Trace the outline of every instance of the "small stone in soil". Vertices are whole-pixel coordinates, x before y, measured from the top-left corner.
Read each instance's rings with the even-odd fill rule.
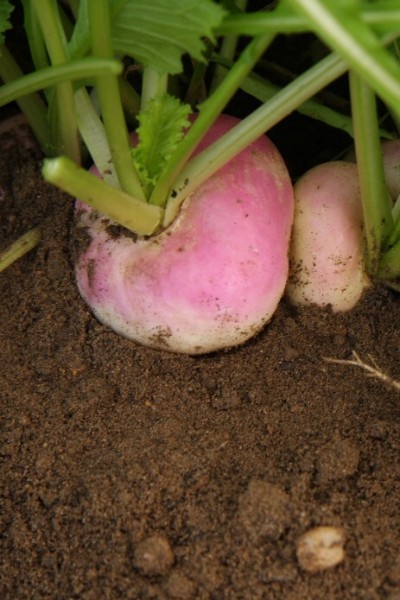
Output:
[[[251,480],[247,489],[239,498],[239,508],[238,515],[240,520],[247,532],[252,538],[259,539],[263,537],[274,540],[278,539],[291,520],[291,514],[288,495],[281,487],[262,480]]]
[[[287,346],[285,349],[284,356],[284,361],[292,361],[298,359],[301,355],[301,351],[291,346]]]
[[[166,588],[168,595],[168,597],[179,600],[189,600],[195,597],[196,589],[195,584],[186,577],[186,575],[178,571],[174,571],[170,576],[167,583]]]
[[[358,468],[360,453],[359,448],[353,443],[345,439],[337,438],[319,450],[317,462],[316,466],[317,470],[317,477],[318,483],[325,483],[354,475]]]
[[[344,557],[344,540],[345,538],[343,529],[331,526],[319,526],[308,531],[300,537],[297,543],[296,552],[297,558],[300,565],[303,569],[311,573],[316,573],[316,572],[331,568],[343,561]]]
[[[134,566],[138,569],[145,575],[149,576],[160,575],[164,575],[169,571],[173,564],[174,560],[173,552],[167,538],[161,535],[154,535],[144,539],[138,544],[134,553]]]

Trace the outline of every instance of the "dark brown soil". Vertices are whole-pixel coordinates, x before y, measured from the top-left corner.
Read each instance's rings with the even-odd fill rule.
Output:
[[[400,392],[369,376],[359,367],[326,363],[322,357],[349,358],[353,350],[369,362],[369,353],[393,378],[399,378],[400,296],[382,287],[370,292],[351,314],[334,316],[327,310],[295,309],[283,301],[272,321],[258,337],[240,348],[202,357],[178,356],[137,346],[99,325],[81,300],[74,283],[70,243],[72,201],[40,182],[40,157],[31,149],[7,147],[3,138],[0,171],[0,223],[2,248],[37,223],[43,223],[42,245],[0,275],[0,387],[1,401],[0,596],[2,600],[143,599],[391,600],[400,599]],[[345,559],[334,568],[312,573],[302,569],[295,555],[298,537],[317,525],[333,526],[345,529]]]

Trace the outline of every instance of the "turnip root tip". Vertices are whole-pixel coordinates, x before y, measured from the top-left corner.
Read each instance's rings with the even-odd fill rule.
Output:
[[[80,292],[98,319],[118,333],[147,346],[186,354],[202,354],[241,344],[257,333],[271,318],[284,291],[288,272],[288,249],[294,209],[293,190],[287,170],[275,146],[264,135],[233,159],[187,198],[176,220],[166,230],[150,238],[112,237],[109,232],[109,221],[81,202],[77,202],[77,226],[86,228],[90,242],[77,259],[76,276]],[[223,134],[238,121],[222,114],[200,145],[198,152]]]

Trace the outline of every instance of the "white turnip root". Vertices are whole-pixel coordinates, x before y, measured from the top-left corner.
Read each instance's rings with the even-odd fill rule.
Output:
[[[322,307],[330,305],[334,312],[351,310],[358,301],[369,284],[364,268],[363,217],[356,165],[348,162],[334,161],[313,168],[300,178],[294,187],[295,195],[295,214],[290,253],[290,274],[287,287],[287,296],[296,305],[314,304]]]
[[[388,190],[393,202],[395,202],[400,194],[400,142],[399,138],[394,140],[387,140],[381,143],[384,168],[385,179]]]
[[[243,343],[259,331],[272,316],[284,291],[288,272],[288,248],[293,216],[293,191],[289,176],[282,159],[273,144],[264,135],[233,159],[187,198],[176,220],[166,230],[148,239],[140,238],[136,240],[128,236],[112,237],[109,232],[110,221],[77,201],[78,226],[87,228],[90,243],[77,259],[76,276],[80,292],[99,320],[120,334],[147,346],[180,353],[197,354],[209,352]],[[238,121],[223,114],[205,137],[197,151],[203,149],[229,129]]]
[[[387,188],[391,198],[395,202],[400,194],[400,139],[395,139],[391,140],[386,140],[382,141],[381,146],[385,179]],[[355,153],[354,149],[346,154],[345,160],[351,162],[355,162]]]

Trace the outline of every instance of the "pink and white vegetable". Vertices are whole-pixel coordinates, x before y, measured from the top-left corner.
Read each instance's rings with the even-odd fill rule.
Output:
[[[381,143],[385,178],[387,187],[392,200],[395,202],[400,194],[400,142],[399,138],[394,140],[387,140]]]
[[[99,320],[120,334],[150,347],[191,354],[206,353],[242,343],[257,333],[272,316],[283,293],[288,273],[288,248],[293,216],[293,191],[288,173],[281,157],[272,143],[264,135],[229,162],[186,199],[179,215],[171,226],[152,238],[112,237],[107,230],[110,222],[87,206],[77,201],[78,225],[86,228],[90,239],[88,247],[78,258],[76,276],[80,292]],[[205,137],[197,151],[203,149],[219,137],[238,121],[223,114]]]
[[[400,139],[394,139],[392,140],[384,140],[381,144],[385,180],[388,191],[393,201],[396,201],[400,193]],[[355,150],[353,149],[345,155],[345,160],[351,162],[355,162]]]
[[[356,164],[340,161],[336,161],[318,165],[300,178],[294,187],[295,195],[295,214],[290,253],[290,274],[287,289],[287,296],[294,304],[301,305],[314,304],[320,306],[330,306],[334,312],[351,310],[361,297],[369,282],[364,269],[363,223],[361,202]]]

